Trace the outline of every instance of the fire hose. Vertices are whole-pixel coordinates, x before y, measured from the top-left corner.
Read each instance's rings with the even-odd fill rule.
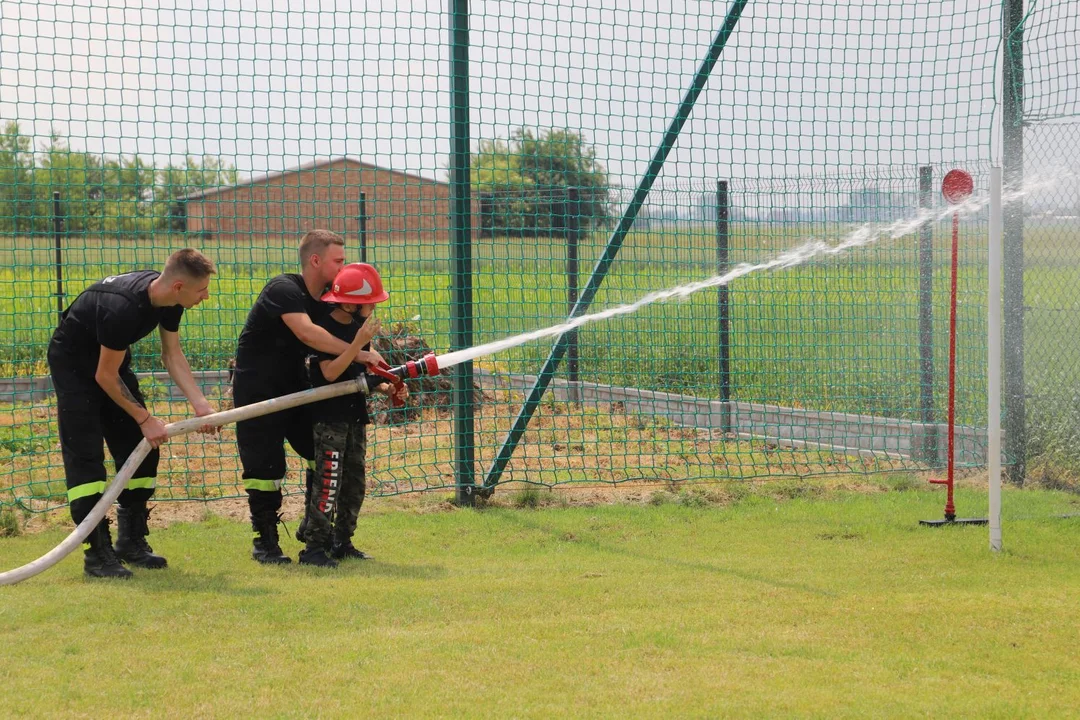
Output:
[[[144,438],[136,447],[103,493],[101,498],[83,521],[57,546],[41,557],[20,567],[0,574],[0,586],[13,585],[39,574],[53,566],[77,548],[100,522],[126,486],[134,472],[151,450],[150,444]],[[168,424],[165,429],[169,438],[181,436],[208,426],[217,427],[266,415],[323,400],[360,392],[369,395],[370,389],[365,377],[306,390],[200,417],[191,418]],[[372,373],[397,387],[406,379],[439,374],[438,363],[434,355],[427,355],[419,361],[410,361],[393,369],[387,366],[369,368]]]

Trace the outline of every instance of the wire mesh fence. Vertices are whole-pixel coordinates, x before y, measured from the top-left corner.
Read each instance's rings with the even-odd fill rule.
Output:
[[[1080,74],[1075,62],[1075,40],[1080,21],[1080,10],[1074,2],[1031,3],[1007,50],[1014,57],[1020,53],[1024,64],[1021,125],[1024,139],[1023,158],[1025,175],[1043,178],[1047,189],[1026,201],[1022,236],[1024,292],[1023,332],[1025,336],[1023,384],[1027,438],[1027,474],[1050,485],[1068,484],[1080,468],[1080,425],[1077,365],[1073,340],[1078,307],[1075,297],[1077,270],[1076,238],[1080,224],[1080,160],[1075,153],[1080,144],[1080,91]]]
[[[474,345],[565,321],[631,211],[637,215],[605,271],[591,309],[606,308],[772,258],[812,241],[840,242],[861,230],[882,238],[842,254],[823,254],[795,267],[750,273],[722,287],[580,327],[501,479],[534,483],[664,481],[920,469],[944,465],[950,219],[938,192],[944,171],[963,165],[984,197],[992,151],[1001,10],[948,2],[912,7],[889,1],[747,4],[654,178],[646,170],[726,20],[714,2],[630,6],[605,0],[473,2],[470,15],[468,93],[462,106],[449,67],[464,47],[443,4],[344,10],[323,2],[300,9],[62,6],[18,1],[3,3],[0,62],[0,276],[0,504],[39,510],[64,504],[64,476],[44,354],[59,311],[93,281],[130,269],[159,267],[171,250],[196,246],[218,263],[211,299],[184,315],[181,345],[213,403],[229,404],[229,364],[247,313],[267,279],[298,270],[295,244],[305,229],[325,227],[346,236],[348,257],[377,265],[392,299],[378,310],[388,331],[380,346],[396,358],[450,350],[463,280],[453,254],[455,193],[450,126],[454,111],[469,110],[469,312]],[[414,394],[408,418],[380,411],[368,444],[372,495],[455,487],[460,399],[445,378]],[[984,463],[986,335],[985,210],[961,218],[958,338],[958,461]],[[478,477],[490,468],[552,348],[550,340],[531,342],[474,362],[471,446]],[[208,499],[242,495],[234,436],[227,429],[218,437],[191,436],[165,447],[157,498]],[[1029,223],[1030,281],[1047,307],[1033,302],[1031,335],[1071,353],[1071,334],[1060,332],[1072,280],[1056,258],[1070,246],[1076,223]],[[153,335],[134,348],[134,363],[155,412],[178,419],[190,412],[163,370]],[[1033,393],[1059,396],[1065,364],[1053,362],[1031,376]],[[892,238],[888,228],[917,218],[921,207],[937,216]],[[654,185],[639,209],[633,204],[645,178]],[[296,490],[301,462],[293,457],[288,488]]]

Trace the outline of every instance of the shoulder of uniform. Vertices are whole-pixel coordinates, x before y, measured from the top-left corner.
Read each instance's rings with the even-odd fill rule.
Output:
[[[284,273],[273,278],[267,282],[266,287],[277,287],[281,286],[294,287],[303,287],[303,279],[300,275],[291,273]]]
[[[283,288],[290,288],[294,286],[288,275],[279,275],[266,282],[263,289],[264,292],[269,291],[276,291]]]

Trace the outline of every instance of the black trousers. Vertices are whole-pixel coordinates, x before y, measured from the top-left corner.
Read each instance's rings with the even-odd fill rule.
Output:
[[[106,471],[104,446],[107,446],[117,473],[143,437],[138,423],[115,403],[94,380],[67,364],[59,352],[49,347],[49,366],[57,401],[57,413],[62,454],[71,515],[76,524],[81,522],[98,502],[110,479]],[[125,508],[144,503],[153,495],[160,453],[153,449],[135,471],[127,487],[119,496],[119,504]],[[128,367],[120,372],[120,378],[140,405],[146,407],[134,373]]]
[[[259,512],[274,512],[281,507],[281,484],[287,472],[285,441],[311,466],[314,458],[314,444],[311,413],[308,405],[295,408],[239,422],[236,428],[238,449],[243,470],[242,476],[253,516]],[[293,388],[260,386],[255,378],[248,378],[239,372],[234,376],[233,393],[234,406],[240,407],[305,389],[299,385]]]

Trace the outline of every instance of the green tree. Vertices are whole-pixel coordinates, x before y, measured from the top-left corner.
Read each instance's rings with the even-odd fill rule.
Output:
[[[30,137],[22,135],[18,122],[13,121],[6,123],[0,135],[0,234],[29,235],[33,230],[35,206],[34,195],[34,158]]]
[[[154,211],[156,227],[163,230],[178,231],[184,230],[186,214],[183,198],[194,193],[217,187],[235,185],[239,179],[235,167],[226,164],[222,159],[215,157],[194,158],[189,156],[180,164],[175,165],[171,164],[157,172],[154,194]]]
[[[472,158],[472,175],[474,188],[481,195],[482,227],[491,234],[532,235],[564,232],[574,214],[579,228],[586,229],[603,225],[609,220],[608,192],[609,183],[606,171],[596,157],[595,149],[586,143],[582,135],[567,129],[535,132],[526,128],[517,128],[508,140],[485,140],[480,142],[479,150]],[[578,196],[576,206],[570,202],[571,190]]]
[[[143,237],[156,231],[175,231],[183,228],[183,197],[195,192],[237,182],[237,170],[218,157],[185,158],[183,163],[156,170],[139,156],[112,158],[74,150],[55,131],[35,155],[31,138],[22,135],[17,122],[8,122],[0,135],[0,234],[52,233],[54,211],[53,192],[59,192],[66,231],[71,234],[96,234]]]
[[[101,231],[103,222],[94,188],[101,187],[104,177],[104,170],[102,160],[94,155],[73,150],[54,132],[41,151],[41,157],[33,171],[35,196],[34,231],[40,233],[50,233],[53,215],[53,193],[59,191],[66,232],[73,234],[82,234]]]
[[[122,158],[103,160],[103,182],[100,188],[94,188],[94,197],[100,197],[104,230],[107,234],[122,236],[144,236],[154,230],[153,198],[155,171],[137,155],[129,158]]]
[[[59,191],[66,232],[70,234],[100,234],[122,237],[143,237],[154,231],[153,194],[155,173],[147,163],[137,156],[130,157],[108,158],[71,149],[65,141],[53,134],[41,153],[41,162],[35,170],[35,186],[37,193],[36,231],[50,232],[53,210],[53,193]]]

